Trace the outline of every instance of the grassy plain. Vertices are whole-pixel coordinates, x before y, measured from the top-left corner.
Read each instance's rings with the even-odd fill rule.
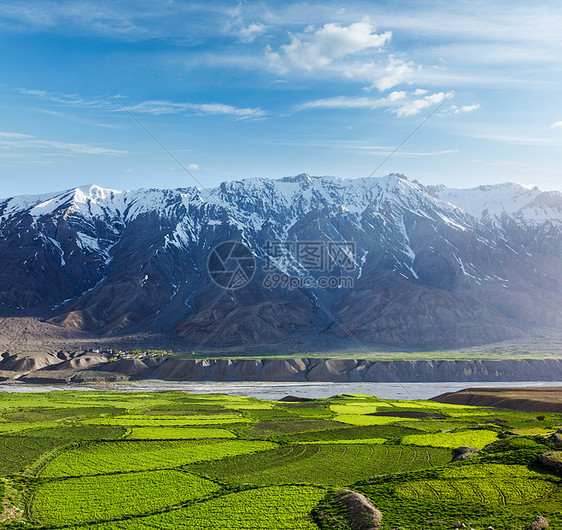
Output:
[[[362,394],[349,394],[304,403],[276,402],[224,395],[197,395],[180,392],[138,393],[64,391],[32,394],[0,394],[0,493],[4,498],[0,527],[8,528],[90,530],[163,529],[350,530],[358,525],[340,501],[340,487],[362,493],[383,513],[382,530],[452,529],[457,520],[476,530],[526,530],[537,514],[547,517],[551,528],[562,528],[562,484],[560,473],[541,464],[539,458],[542,453],[558,454],[562,447],[554,433],[562,422],[562,414],[511,411],[434,402],[385,400]],[[470,446],[482,449],[482,454],[466,461],[452,462],[454,448]]]

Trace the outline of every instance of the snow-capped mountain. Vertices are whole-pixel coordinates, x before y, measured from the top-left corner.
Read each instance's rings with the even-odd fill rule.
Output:
[[[448,347],[489,342],[519,335],[532,326],[559,326],[562,322],[562,194],[508,183],[461,190],[439,186],[425,187],[400,175],[354,180],[302,175],[275,180],[253,179],[223,183],[215,189],[194,189],[118,191],[89,186],[46,195],[24,196],[0,200],[0,306],[3,316],[32,315],[62,327],[97,335],[139,332],[162,333],[191,343],[232,344],[278,341],[293,335],[352,337],[363,342],[409,347]],[[239,290],[226,290],[213,282],[207,268],[213,249],[226,240],[243,242],[257,258],[253,280]],[[309,282],[271,288],[270,273],[283,273],[286,278],[346,278],[351,281],[321,287]],[[313,245],[322,255],[322,265],[301,259],[295,249]],[[344,261],[335,259],[328,248],[343,249],[346,242]]]

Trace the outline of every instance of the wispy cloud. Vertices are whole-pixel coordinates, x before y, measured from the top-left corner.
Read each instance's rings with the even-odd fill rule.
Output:
[[[418,114],[425,108],[441,103],[444,99],[449,98],[455,93],[452,91],[448,93],[440,92],[429,95],[422,98],[414,100],[399,107],[392,111],[399,117],[406,117]]]
[[[396,103],[402,100],[406,97],[406,92],[402,91],[394,91],[384,98],[362,97],[356,97],[340,96],[309,101],[296,106],[294,110],[331,109],[372,109],[388,106]]]
[[[387,156],[391,154],[397,157],[429,157],[446,155],[458,153],[460,151],[457,149],[447,149],[443,150],[419,152],[405,151],[394,151],[394,149],[387,147],[383,148],[379,146],[356,146],[355,149],[367,151],[371,151],[379,155]]]
[[[174,41],[209,41],[225,35],[233,36],[244,42],[251,42],[269,32],[275,35],[288,31],[304,44],[314,44],[313,32],[295,33],[311,23],[322,29],[328,25],[346,28],[354,26],[367,15],[385,30],[380,35],[394,33],[416,39],[416,45],[423,50],[426,63],[442,59],[456,73],[468,65],[505,64],[520,66],[522,61],[530,65],[559,63],[560,54],[562,15],[555,2],[547,0],[533,4],[501,1],[489,3],[480,1],[462,0],[452,3],[434,2],[422,7],[416,2],[401,4],[399,8],[390,3],[353,2],[338,10],[332,2],[239,2],[234,9],[229,1],[204,2],[200,1],[187,2],[138,0],[133,2],[102,0],[93,3],[82,0],[27,0],[23,2],[0,2],[0,29],[12,32],[46,31],[136,41],[159,38]],[[282,47],[273,51],[283,56]],[[442,75],[452,74],[443,69]],[[516,68],[509,73],[516,74]]]
[[[455,93],[451,91],[448,93],[440,92],[428,95],[421,98],[415,98],[428,91],[417,89],[409,95],[406,91],[394,91],[387,96],[382,98],[364,97],[353,97],[341,96],[315,100],[303,103],[294,107],[297,111],[321,109],[366,109],[373,110],[379,108],[389,108],[397,117],[406,117],[418,114],[425,108],[441,103],[445,99],[449,98]],[[469,112],[479,107],[478,105],[473,105],[454,108],[460,112]]]
[[[0,132],[0,138],[15,139],[19,140],[20,139],[26,139],[31,137],[25,134],[9,132]]]
[[[469,113],[477,110],[480,109],[480,104],[471,104],[473,105],[468,105],[460,106],[454,105],[450,106],[447,110],[455,114]]]
[[[391,154],[396,157],[403,157],[407,158],[420,157],[429,157],[444,156],[459,153],[459,149],[446,149],[431,151],[395,151],[395,146],[381,145],[371,145],[362,143],[357,141],[318,140],[316,141],[288,142],[272,142],[272,145],[297,146],[301,147],[304,146],[314,148],[336,150],[352,150],[360,153],[384,156]]]
[[[34,89],[26,89],[24,88],[19,90],[21,94],[32,96],[42,100],[67,106],[72,106],[103,109],[110,109],[114,107],[114,103],[110,97],[100,98],[84,98],[77,94],[70,94],[58,93]]]
[[[562,128],[562,119],[561,121],[557,121],[551,124],[550,128]]]
[[[480,132],[469,133],[463,134],[468,137],[507,143],[507,144],[544,147],[562,147],[562,138],[539,136],[530,136],[522,134],[521,135],[490,132]]]
[[[238,4],[235,8],[227,11],[231,17],[226,24],[226,33],[234,35],[243,43],[252,43],[257,38],[265,33],[268,27],[268,26],[260,22],[251,21],[247,21],[245,17],[245,10],[242,4]]]
[[[253,42],[257,37],[261,35],[266,31],[266,27],[262,24],[256,23],[251,23],[246,26],[239,28],[238,35],[241,41],[248,43]]]
[[[68,34],[101,36],[113,40],[139,41],[165,37],[186,40],[191,32],[186,32],[185,19],[189,20],[194,12],[209,13],[213,12],[213,6],[207,6],[193,2],[182,3],[168,2],[148,2],[140,0],[134,3],[102,0],[94,3],[83,0],[29,0],[25,2],[0,3],[0,27],[8,31],[48,31]],[[194,23],[190,29],[197,32],[197,27]]]
[[[83,144],[69,143],[49,140],[39,139],[33,136],[19,133],[7,132],[0,132],[0,145],[2,148],[15,149],[13,148],[51,150],[60,151],[73,154],[90,155],[105,155],[112,156],[129,154],[128,152],[120,150],[111,149],[103,147]]]
[[[203,115],[217,115],[228,116],[240,119],[253,119],[266,117],[267,113],[263,110],[259,108],[241,108],[219,103],[200,104],[190,103],[181,103],[164,100],[149,100],[127,107],[129,111],[159,115],[164,114],[174,114],[179,113],[192,112]]]
[[[268,113],[259,108],[243,108],[221,103],[193,103],[175,102],[167,100],[149,100],[124,106],[130,111],[159,115],[192,112],[203,115],[219,115],[232,117],[240,119],[256,119],[265,117]],[[104,98],[84,98],[76,94],[67,94],[53,93],[41,90],[29,89],[20,89],[22,94],[36,97],[40,99],[65,106],[89,108],[93,108],[101,110],[122,111],[123,109],[116,106],[114,99],[110,97]],[[115,95],[119,99],[126,99],[122,96]]]

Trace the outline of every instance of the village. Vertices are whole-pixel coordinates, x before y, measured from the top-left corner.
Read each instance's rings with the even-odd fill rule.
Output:
[[[138,349],[132,350],[124,350],[108,349],[104,350],[96,349],[89,349],[87,353],[92,353],[104,355],[108,358],[108,362],[112,362],[123,359],[137,359],[161,357],[172,354],[172,351],[160,350],[142,350]]]

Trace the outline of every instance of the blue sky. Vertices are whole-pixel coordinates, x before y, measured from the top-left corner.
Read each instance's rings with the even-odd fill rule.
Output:
[[[276,178],[301,173],[355,177],[366,177],[432,112],[431,118],[374,174],[401,172],[426,184],[443,184],[454,187],[513,181],[548,189],[562,189],[562,8],[558,1],[443,1],[253,2],[28,0],[0,2],[0,196],[51,191],[92,183],[111,188],[213,186],[222,181],[260,176]],[[194,176],[188,175],[120,105],[142,123]]]

